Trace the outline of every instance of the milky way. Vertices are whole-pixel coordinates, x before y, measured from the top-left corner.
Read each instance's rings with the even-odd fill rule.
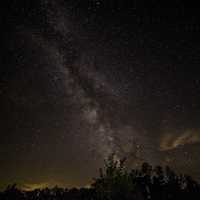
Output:
[[[87,185],[98,172],[98,168],[102,165],[103,159],[113,152],[120,158],[127,157],[127,167],[134,167],[140,165],[143,161],[147,161],[154,165],[158,164],[171,165],[178,171],[191,174],[199,180],[200,175],[199,171],[200,161],[198,156],[200,137],[199,127],[200,93],[200,83],[198,70],[199,58],[199,43],[198,36],[199,26],[195,17],[187,18],[175,17],[185,5],[174,9],[170,19],[165,8],[161,14],[159,10],[146,10],[140,5],[134,4],[134,8],[118,5],[107,4],[103,1],[68,1],[41,0],[29,4],[24,1],[7,6],[5,30],[4,63],[1,72],[0,90],[2,115],[0,119],[3,123],[2,128],[0,154],[2,166],[0,173],[2,177],[0,184],[2,188],[7,184],[15,181],[22,187],[28,190],[37,187],[57,185],[69,187]]]

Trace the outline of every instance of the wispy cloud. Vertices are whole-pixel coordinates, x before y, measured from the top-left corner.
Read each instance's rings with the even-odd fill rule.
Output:
[[[200,142],[200,131],[198,130],[187,130],[182,134],[177,135],[172,133],[168,134],[164,134],[166,135],[161,139],[160,145],[160,149],[161,151],[165,151],[175,149],[179,147],[187,144],[191,144]]]
[[[28,191],[32,191],[32,190],[45,188],[50,186],[50,184],[48,183],[43,182],[45,183],[27,183],[22,185],[21,188],[23,190]]]

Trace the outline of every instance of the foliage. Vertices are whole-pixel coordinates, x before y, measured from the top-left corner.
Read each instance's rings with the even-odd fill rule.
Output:
[[[0,199],[3,200],[119,200],[180,200],[195,200],[200,199],[200,185],[189,176],[185,175],[177,175],[171,168],[167,166],[164,169],[160,166],[153,167],[147,163],[143,163],[140,169],[135,169],[128,171],[125,166],[125,159],[118,159],[115,154],[111,154],[105,161],[105,165],[103,169],[101,167],[99,177],[95,179],[91,187],[92,188],[70,189],[66,189],[55,187],[51,189],[46,188],[44,189],[38,189],[33,191],[29,191],[25,192],[18,189],[15,184],[8,186],[5,191],[0,193]]]
[[[101,168],[100,171],[100,177],[96,179],[93,185],[94,188],[96,192],[96,198],[100,200],[121,199],[129,199],[131,195],[132,196],[134,189],[134,184],[132,180],[130,175],[125,169],[124,162],[125,164],[125,159],[119,160],[116,158],[114,154],[111,154],[105,162],[105,167],[104,172]]]

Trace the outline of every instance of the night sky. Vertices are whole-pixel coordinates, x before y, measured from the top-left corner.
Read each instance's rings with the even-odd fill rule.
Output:
[[[188,5],[176,0],[171,3],[154,0],[148,1],[136,1],[104,0],[29,0],[7,0],[2,8],[1,44],[0,85],[0,190],[10,183],[16,182],[21,188],[26,189],[56,185],[64,187],[76,187],[88,185],[98,173],[98,168],[102,166],[104,158],[114,151],[119,158],[127,156],[127,167],[136,167],[145,161],[153,165],[169,165],[180,173],[186,173],[193,176],[196,180],[200,180],[200,68],[200,26],[197,5]]]

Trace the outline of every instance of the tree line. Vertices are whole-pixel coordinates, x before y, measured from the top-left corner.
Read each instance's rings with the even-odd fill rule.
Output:
[[[93,183],[90,188],[84,188],[76,189],[78,188],[67,189],[56,187],[51,189],[47,188],[43,189],[36,189],[32,191],[23,191],[17,188],[15,184],[8,186],[6,190],[0,193],[0,199],[3,200],[189,200],[200,200],[200,187],[199,183],[193,180],[190,176],[176,173],[168,166],[164,167],[159,166],[153,167],[146,162],[141,165],[140,169],[127,170],[125,166],[125,159],[116,159],[114,153],[105,160],[104,168],[100,168],[98,177],[94,179]]]

